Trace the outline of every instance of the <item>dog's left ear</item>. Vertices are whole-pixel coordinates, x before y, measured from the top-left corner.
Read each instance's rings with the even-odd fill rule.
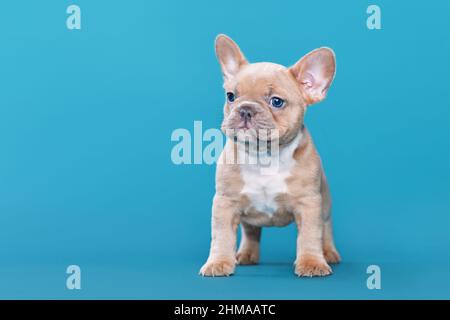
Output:
[[[334,52],[329,48],[322,47],[309,53],[302,58],[293,66],[289,69],[299,84],[308,104],[313,104],[319,102],[325,98],[328,90],[335,76],[336,65]]]

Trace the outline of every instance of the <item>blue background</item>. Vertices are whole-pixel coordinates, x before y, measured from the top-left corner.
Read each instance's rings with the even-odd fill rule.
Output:
[[[252,298],[299,299],[322,298],[390,298],[450,298],[450,80],[450,4],[445,1],[373,1],[382,9],[382,30],[367,30],[366,23],[368,1],[81,1],[11,1],[2,5],[0,17],[0,298]],[[224,98],[220,74],[212,43],[219,32],[235,38],[250,61],[270,61],[290,65],[315,47],[331,46],[337,54],[337,75],[326,100],[310,109],[305,120],[324,162],[333,195],[336,242],[344,262],[335,268],[333,277],[302,279],[294,277],[292,263],[295,258],[295,227],[263,230],[261,266],[238,268],[234,277],[217,279],[202,278],[196,274],[208,255],[210,232],[210,210],[214,187],[214,165],[174,165],[171,160],[171,132],[177,128],[193,129],[194,120],[202,120],[204,129],[220,126]],[[76,264],[82,268],[82,291],[68,291],[65,286],[67,265]],[[82,8],[82,30],[66,29],[66,6],[75,3]],[[382,267],[382,290],[368,290],[366,268],[373,263]]]

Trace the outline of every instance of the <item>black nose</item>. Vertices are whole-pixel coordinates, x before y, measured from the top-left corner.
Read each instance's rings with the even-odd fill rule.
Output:
[[[239,113],[242,120],[249,121],[254,115],[254,110],[249,106],[241,106],[239,109]]]

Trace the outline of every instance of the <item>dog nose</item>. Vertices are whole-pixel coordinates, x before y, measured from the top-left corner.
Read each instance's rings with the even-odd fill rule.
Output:
[[[254,111],[252,107],[248,106],[241,106],[239,109],[239,113],[242,120],[249,121],[254,115]]]

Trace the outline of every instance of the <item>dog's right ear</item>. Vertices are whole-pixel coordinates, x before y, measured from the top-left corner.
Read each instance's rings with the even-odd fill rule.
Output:
[[[239,72],[240,68],[248,63],[238,46],[233,40],[224,34],[221,34],[216,37],[215,44],[215,48],[217,57],[221,66],[222,72],[225,79],[229,80],[235,76]]]

